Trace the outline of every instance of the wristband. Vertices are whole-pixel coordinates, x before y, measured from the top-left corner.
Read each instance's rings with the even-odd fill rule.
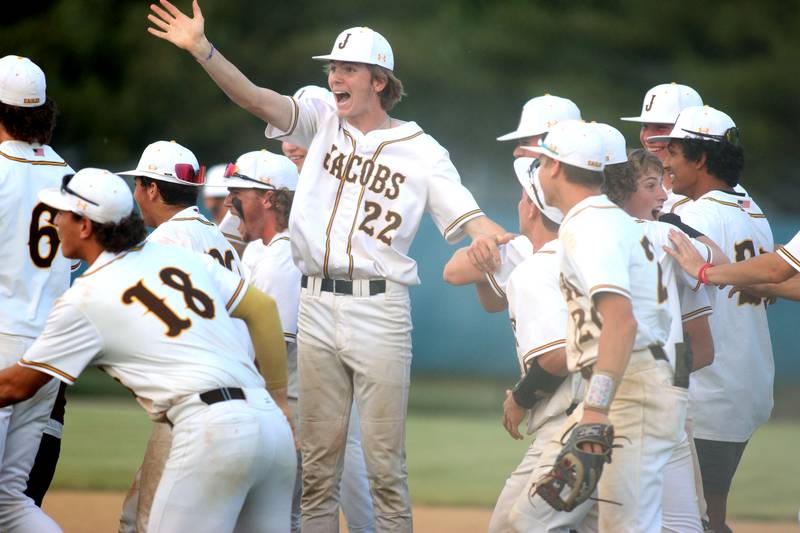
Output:
[[[204,64],[211,60],[215,51],[215,47],[214,47],[213,43],[209,43],[211,47],[211,48],[207,56],[203,59],[196,59],[197,63]]]
[[[612,374],[605,372],[594,372],[590,380],[585,400],[585,408],[604,413],[608,413],[617,387],[617,380]]]
[[[705,285],[709,285],[710,284],[707,277],[706,271],[713,266],[711,263],[704,263],[700,268],[697,275],[697,278],[699,282]]]

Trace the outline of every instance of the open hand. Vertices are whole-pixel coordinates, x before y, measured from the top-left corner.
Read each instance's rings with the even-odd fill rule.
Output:
[[[500,264],[500,254],[498,246],[509,242],[516,236],[510,232],[504,234],[482,235],[475,237],[467,250],[467,255],[474,267],[484,273],[490,273],[495,271]]]
[[[687,273],[696,278],[700,268],[706,263],[703,258],[684,233],[670,229],[669,238],[672,243],[673,247],[663,246],[664,251],[674,258]]]
[[[527,410],[519,406],[514,399],[511,391],[506,389],[506,398],[503,405],[504,414],[502,422],[503,426],[512,438],[516,440],[520,440],[524,438],[518,429],[519,425],[525,417],[527,413]]]
[[[204,19],[197,0],[193,0],[192,5],[193,17],[188,17],[167,0],[160,0],[161,6],[154,4],[149,5],[152,13],[148,14],[148,19],[156,28],[148,27],[147,31],[157,37],[170,42],[178,47],[188,51],[197,59],[202,59],[207,56],[210,49],[210,45],[205,37],[204,30]]]

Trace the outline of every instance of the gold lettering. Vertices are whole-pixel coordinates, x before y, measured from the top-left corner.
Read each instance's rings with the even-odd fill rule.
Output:
[[[390,200],[396,199],[399,195],[399,188],[400,184],[405,183],[406,177],[399,173],[394,173],[391,178],[391,187],[387,188],[385,193],[385,197]]]
[[[334,158],[331,167],[329,171],[334,177],[340,180],[342,179],[342,173],[344,161],[344,154],[340,154]]]
[[[354,162],[355,164],[356,160],[359,166],[363,160],[362,156],[353,155],[350,162],[348,166],[348,170],[345,177],[346,181],[351,183],[355,183],[358,179],[355,172],[350,172],[354,166]]]
[[[383,192],[386,186],[386,182],[389,178],[391,174],[391,170],[387,167],[383,165],[378,165],[377,171],[369,187],[369,190],[377,194],[379,194]]]

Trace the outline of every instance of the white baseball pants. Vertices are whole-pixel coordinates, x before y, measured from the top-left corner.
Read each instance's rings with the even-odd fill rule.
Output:
[[[605,465],[598,487],[598,497],[619,504],[599,502],[599,532],[604,533],[660,533],[662,529],[663,472],[684,432],[687,396],[685,390],[672,385],[672,370],[668,362],[654,359],[648,349],[633,353],[614,400],[609,415],[620,448],[615,448],[612,455],[613,462]],[[511,521],[516,531],[532,532],[545,531],[560,531],[548,526],[547,522],[552,508],[537,495],[531,500],[519,498],[511,511]],[[563,447],[560,440],[551,440],[543,452],[540,461],[546,472]],[[567,419],[560,434],[566,432],[582,418],[582,404]],[[590,499],[582,505],[593,503]]]
[[[58,380],[52,379],[31,398],[23,402],[0,409],[0,531],[7,533],[42,533],[61,532],[60,527],[36,505],[32,499],[24,494],[27,486],[28,476],[33,466],[42,436],[48,424],[59,386]],[[25,337],[0,334],[0,368],[6,368],[16,364],[35,339]]]
[[[302,533],[326,533],[338,531],[338,487],[342,472],[351,404],[354,397],[361,419],[362,443],[374,507],[376,531],[398,533],[413,531],[405,459],[405,424],[410,378],[411,352],[411,332],[410,303],[407,287],[387,281],[386,294],[359,297],[321,292],[318,284],[309,279],[309,288],[302,289],[298,325],[299,394],[303,465]]]
[[[286,533],[289,529],[291,501],[295,478],[296,456],[291,430],[285,417],[269,396],[266,389],[245,389],[246,400],[229,400],[207,405],[195,395],[171,408],[166,415],[172,423],[172,446],[152,506],[147,531],[153,533],[189,532],[194,533],[241,532]]]

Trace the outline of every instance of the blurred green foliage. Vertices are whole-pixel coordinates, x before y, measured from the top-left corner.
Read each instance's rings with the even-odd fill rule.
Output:
[[[364,0],[271,2],[252,0],[204,0],[208,38],[255,82],[288,94],[307,83],[326,84],[320,65],[309,56],[327,52],[339,30],[356,25],[369,25],[384,34],[394,46],[397,73],[404,81],[409,96],[393,113],[400,118],[415,120],[449,149],[466,182],[482,202],[497,203],[514,198],[492,186],[493,178],[509,173],[510,145],[495,142],[494,137],[514,128],[522,104],[530,97],[548,92],[574,99],[587,119],[609,122],[623,130],[631,146],[639,145],[636,125],[617,121],[620,116],[638,114],[645,90],[658,83],[676,81],[696,87],[707,103],[728,112],[741,128],[747,156],[745,185],[761,199],[767,197],[789,208],[800,189],[795,160],[800,132],[800,101],[797,97],[797,67],[800,56],[800,2],[768,1],[643,2],[639,0],[508,1],[464,0],[386,2]],[[53,145],[75,166],[103,166],[118,170],[133,165],[146,144],[157,139],[175,139],[193,149],[205,163],[233,160],[239,153],[260,147],[279,148],[263,138],[263,124],[229,103],[189,55],[146,33],[147,1],[62,0],[47,2],[33,0],[9,8],[2,16],[0,51],[32,57],[48,74],[49,93],[63,110]],[[176,2],[186,12],[192,10],[188,0]]]

